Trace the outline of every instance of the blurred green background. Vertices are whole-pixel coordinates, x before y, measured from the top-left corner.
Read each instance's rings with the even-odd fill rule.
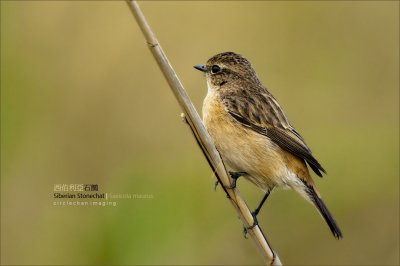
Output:
[[[263,260],[251,239],[243,239],[241,222],[221,190],[213,191],[214,177],[188,128],[179,117],[181,110],[146,46],[144,39],[125,2],[83,1],[1,1],[1,263],[7,265],[17,264],[64,265],[112,264],[116,265],[157,264],[262,264]],[[344,240],[336,241],[314,208],[292,191],[274,191],[259,216],[260,224],[285,265],[399,265],[399,2],[290,1],[252,2],[139,2],[162,46],[199,111],[206,92],[205,78],[191,67],[222,51],[235,51],[250,59],[263,82],[280,102],[292,123],[303,136],[329,174],[323,179],[316,178],[317,186],[344,233]],[[52,206],[54,184],[98,184],[101,192],[151,194],[153,199],[119,200],[116,207],[84,207]],[[238,184],[248,204],[254,208],[263,195],[258,189],[241,179]]]

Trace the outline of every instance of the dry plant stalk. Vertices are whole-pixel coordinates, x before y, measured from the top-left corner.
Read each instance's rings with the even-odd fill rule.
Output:
[[[248,227],[254,223],[254,219],[248,207],[236,188],[230,189],[232,183],[229,175],[222,160],[200,118],[190,99],[164,53],[161,47],[136,1],[130,0],[126,0],[140,28],[143,33],[151,51],[166,79],[171,89],[184,112],[181,116],[189,126],[212,169],[230,201],[235,208],[245,227]],[[260,227],[258,225],[247,231],[256,244],[268,265],[281,265],[280,259],[270,246]]]

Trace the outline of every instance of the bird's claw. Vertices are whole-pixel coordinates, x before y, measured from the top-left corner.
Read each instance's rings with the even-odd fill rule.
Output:
[[[243,230],[244,238],[248,239],[247,238],[248,229],[249,230],[251,230],[257,226],[258,226],[258,221],[256,215],[256,213],[254,212],[251,213],[253,217],[253,223],[252,225],[247,227],[245,226],[243,226]]]
[[[232,189],[236,188],[236,181],[239,177],[248,174],[245,172],[229,172],[230,176],[232,180],[232,184],[229,186],[224,186],[224,188],[228,189]],[[217,187],[220,182],[219,181],[218,179],[215,183],[214,188],[215,191]]]
[[[219,180],[217,180],[214,185],[214,190],[215,192],[219,183]]]
[[[232,180],[232,182],[231,186],[230,186],[226,188],[232,189],[236,188],[236,183],[237,179],[241,176],[243,176],[247,174],[246,172],[229,172],[230,176]]]

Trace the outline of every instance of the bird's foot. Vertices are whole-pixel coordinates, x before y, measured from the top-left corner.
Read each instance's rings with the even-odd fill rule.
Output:
[[[232,180],[232,182],[231,186],[226,186],[224,187],[228,189],[232,189],[236,188],[236,183],[237,179],[241,176],[243,176],[247,174],[246,172],[229,172],[230,176]],[[217,187],[220,182],[218,181],[220,180],[217,180],[214,185],[214,189],[215,191]]]
[[[247,173],[245,172],[229,172],[230,176],[232,180],[231,186],[230,186],[226,188],[232,189],[236,188],[236,182],[238,178],[242,176],[247,175]]]
[[[247,238],[248,229],[249,230],[250,230],[257,226],[258,226],[258,221],[255,213],[253,212],[251,213],[253,217],[253,223],[252,225],[247,227],[245,226],[243,226],[243,233],[245,238]]]
[[[253,223],[252,225],[247,227],[245,226],[243,226],[243,230],[244,238],[248,239],[247,238],[248,229],[249,230],[250,230],[257,226],[258,226],[258,222],[257,217],[258,212],[256,213],[255,211],[251,213],[253,217]]]
[[[215,192],[219,183],[219,180],[217,180],[214,185],[214,190]]]

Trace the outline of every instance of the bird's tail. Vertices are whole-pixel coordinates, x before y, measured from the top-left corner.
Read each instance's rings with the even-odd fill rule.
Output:
[[[339,239],[343,237],[342,233],[340,229],[332,215],[326,206],[323,201],[319,196],[315,189],[311,186],[307,184],[305,184],[306,192],[307,195],[309,200],[313,203],[318,210],[321,215],[324,219],[329,227],[335,238]]]

